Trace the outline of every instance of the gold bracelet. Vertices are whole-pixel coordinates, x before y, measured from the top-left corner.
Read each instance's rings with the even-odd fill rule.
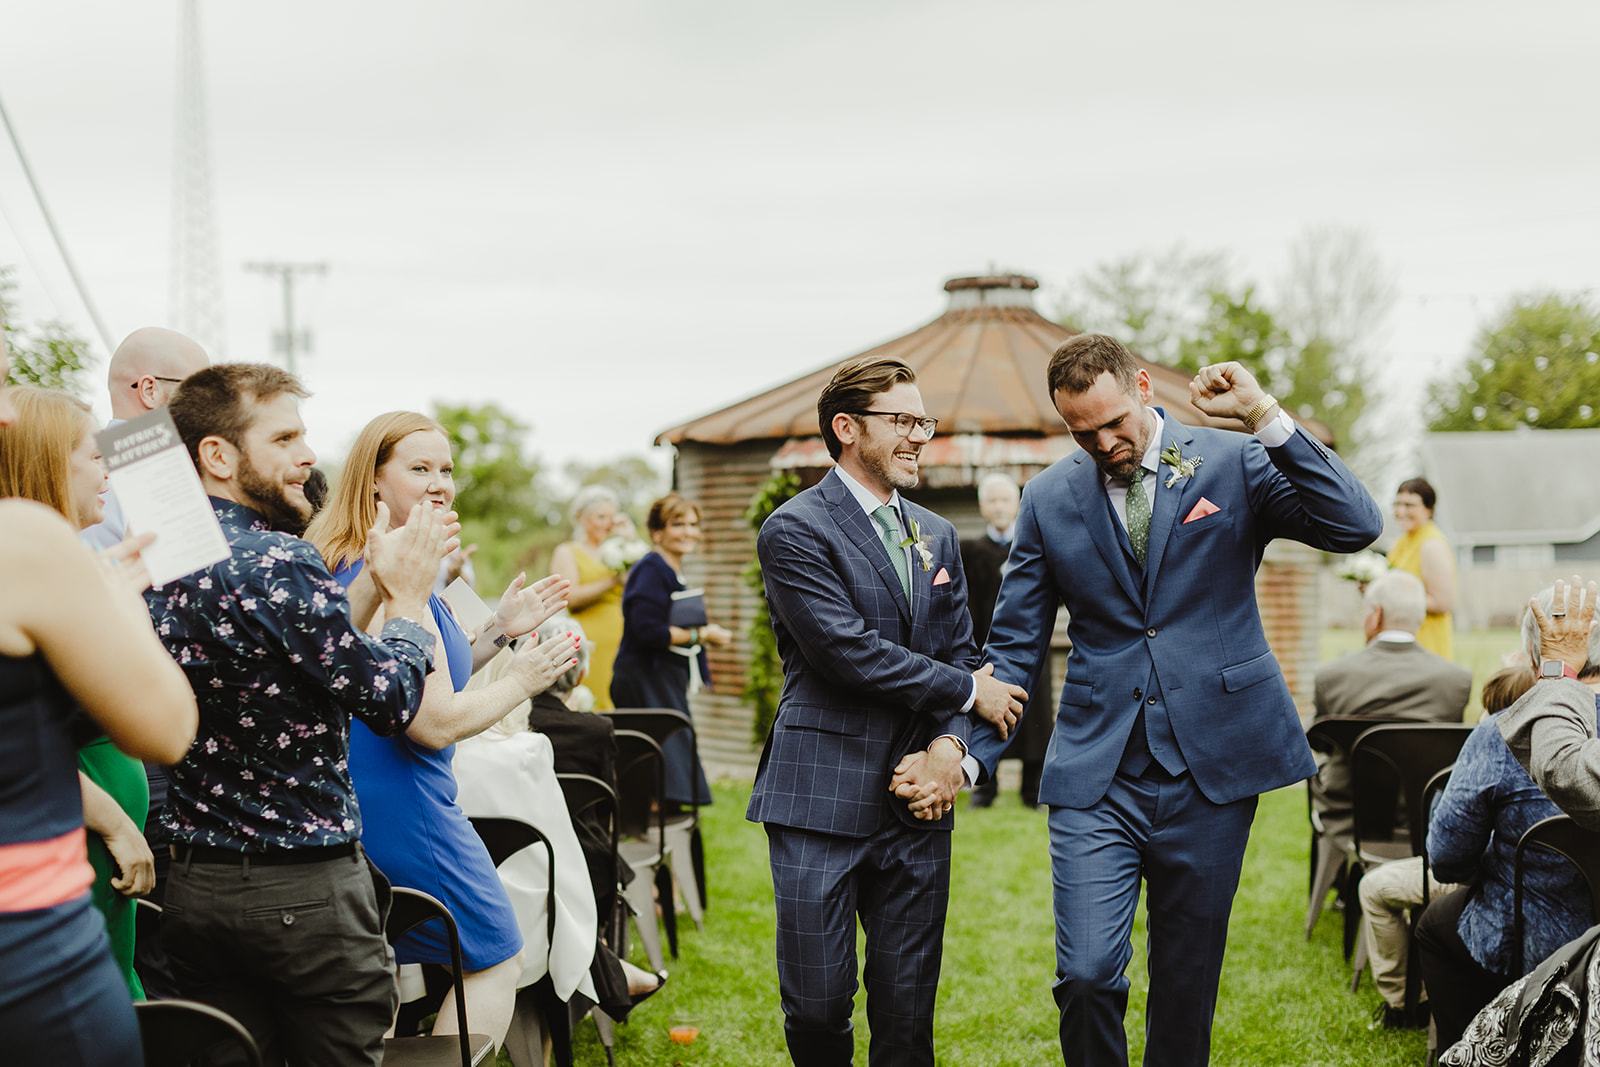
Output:
[[[1257,432],[1260,422],[1264,417],[1279,402],[1270,394],[1264,394],[1260,400],[1244,413],[1241,419],[1251,434]]]

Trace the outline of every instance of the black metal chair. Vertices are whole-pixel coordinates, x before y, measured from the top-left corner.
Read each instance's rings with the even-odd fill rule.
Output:
[[[493,1055],[494,1041],[486,1035],[468,1033],[463,973],[464,964],[458,930],[454,918],[446,907],[434,897],[418,890],[394,887],[385,934],[391,944],[409,932],[433,920],[441,921],[450,945],[458,1031],[458,1036],[436,1036],[395,1037],[385,1040],[383,1060],[386,1067],[434,1067],[459,1061],[462,1067],[473,1067]]]
[[[619,856],[636,874],[624,892],[653,970],[661,971],[665,966],[654,916],[658,902],[672,957],[678,957],[676,921],[665,825],[664,758],[659,744],[648,735],[632,730],[616,730],[617,824]]]
[[[1324,907],[1327,895],[1339,882],[1339,877],[1347,868],[1347,848],[1336,838],[1325,831],[1316,803],[1323,796],[1320,779],[1314,776],[1307,783],[1307,809],[1311,832],[1309,897],[1305,925],[1305,938],[1309,941]],[[1362,717],[1326,717],[1314,721],[1307,729],[1307,741],[1314,751],[1340,757],[1348,764],[1349,754],[1357,737],[1371,727],[1391,720]]]
[[[1459,723],[1398,723],[1373,726],[1358,737],[1351,751],[1352,798],[1354,815],[1352,872],[1346,899],[1356,900],[1360,879],[1366,867],[1413,856],[1423,856],[1426,877],[1426,838],[1429,815],[1426,795],[1440,772],[1452,766],[1475,724]],[[1420,975],[1417,967],[1408,967],[1404,1010],[1414,1012],[1420,1000]],[[1360,908],[1352,907],[1346,910],[1346,958],[1350,957],[1360,924]],[[1414,914],[1410,936],[1416,935]]]
[[[259,1049],[249,1032],[232,1016],[211,1006],[187,1000],[136,1001],[134,1007],[139,1022],[145,1067],[181,1067],[199,1061],[212,1051],[227,1046],[242,1054],[251,1067],[260,1067],[262,1062]]]
[[[666,823],[669,865],[674,877],[682,889],[686,909],[697,930],[703,929],[703,913],[709,902],[704,857],[704,848],[698,804],[691,803],[689,813],[668,817]],[[664,708],[614,709],[604,713],[612,719],[616,729],[632,730],[649,735],[664,749],[669,739],[686,730],[690,742],[693,767],[699,766],[696,732],[691,718],[680,710]]]
[[[1591,920],[1600,916],[1600,832],[1584,829],[1566,815],[1556,815],[1540,821],[1525,831],[1513,852],[1513,976],[1521,976],[1524,971],[1524,946],[1523,889],[1525,852],[1530,848],[1541,848],[1553,852],[1574,864],[1584,878],[1590,894]]]
[[[626,926],[629,908],[620,885],[621,860],[618,849],[617,818],[618,801],[616,792],[603,780],[584,774],[557,774],[574,826],[592,816],[608,829],[610,840],[610,877],[613,888],[613,908],[610,916],[600,916],[600,937],[609,949],[620,957],[626,952]],[[552,1047],[558,1067],[573,1067],[572,1030],[577,1021],[569,1014],[563,1031],[552,1028]],[[613,1021],[596,1006],[589,1012],[592,1016],[609,1064],[615,1065]]]

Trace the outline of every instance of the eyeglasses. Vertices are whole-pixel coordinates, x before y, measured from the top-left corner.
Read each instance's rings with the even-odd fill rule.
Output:
[[[149,375],[153,380],[177,384],[181,383],[183,379],[177,378]],[[129,386],[137,390],[140,384],[136,381]]]
[[[903,412],[857,411],[850,414],[859,416],[874,415],[890,419],[898,436],[908,437],[914,427],[920,427],[926,437],[931,439],[935,435],[938,419],[933,417],[919,416]]]

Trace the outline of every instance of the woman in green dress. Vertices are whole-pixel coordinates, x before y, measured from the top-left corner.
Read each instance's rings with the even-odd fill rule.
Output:
[[[148,893],[154,884],[154,857],[142,834],[149,803],[148,786],[142,764],[118,751],[103,733],[86,725],[79,738],[78,758],[89,859],[94,870],[93,903],[104,915],[115,961],[134,999],[144,999],[143,990],[133,966],[135,935],[135,897]],[[80,530],[101,521],[106,480],[95,438],[96,427],[87,406],[63,392],[18,386],[9,391],[19,414],[15,423],[0,429],[0,497],[27,497],[59,511]]]

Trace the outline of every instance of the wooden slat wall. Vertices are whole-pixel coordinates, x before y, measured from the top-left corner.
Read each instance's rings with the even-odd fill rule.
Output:
[[[708,618],[734,632],[734,643],[726,650],[713,650],[710,657],[714,692],[701,691],[692,702],[702,760],[709,776],[753,777],[760,751],[752,739],[753,711],[741,701],[749,647],[746,631],[759,607],[758,596],[746,588],[741,574],[754,556],[754,536],[742,517],[754,494],[771,473],[769,462],[781,441],[760,441],[732,446],[710,446],[687,441],[680,446],[674,470],[674,488],[701,506],[703,538],[701,549],[685,562],[685,582],[705,587]]]

